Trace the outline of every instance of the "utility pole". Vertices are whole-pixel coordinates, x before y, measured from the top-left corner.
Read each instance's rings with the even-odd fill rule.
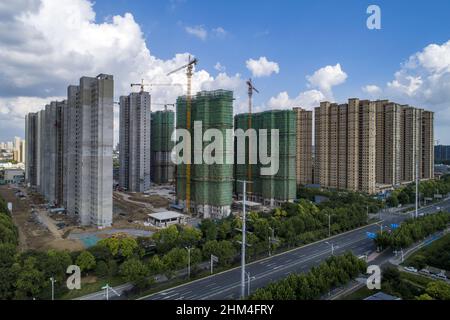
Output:
[[[328,216],[328,237],[331,237],[331,214],[327,214]]]
[[[56,281],[53,276],[50,278],[51,283],[52,297],[52,301],[54,301],[54,284]]]
[[[190,271],[191,273],[190,266],[190,255],[192,247],[184,247],[187,249],[188,253],[188,279],[190,279]]]
[[[415,179],[416,185],[416,190],[415,209],[415,216],[416,220],[418,217],[419,197],[419,150],[417,140],[416,143],[416,150],[415,154],[416,166],[416,175]],[[416,122],[416,128],[418,128],[419,127],[418,120]]]
[[[243,184],[243,214],[242,221],[243,219],[242,230],[242,238],[241,257],[241,295],[242,299],[245,298],[245,260],[246,238],[246,181],[244,181]]]
[[[120,294],[111,287],[110,288],[109,284],[107,284],[101,289],[105,290],[105,294],[107,302],[109,299],[109,290],[110,290],[115,294],[118,296],[120,296]]]
[[[250,284],[251,280],[250,276],[250,272],[245,273],[247,274],[248,284],[248,291],[247,295],[250,296]]]
[[[218,257],[211,254],[211,259],[210,264],[211,274],[213,274],[213,268],[214,262],[218,262],[219,261]]]
[[[335,248],[334,243],[326,242],[325,243],[331,246],[331,255],[334,255],[334,250]]]
[[[271,231],[271,235],[272,233],[271,237],[269,234],[269,256],[273,255],[272,254],[272,243],[276,242],[274,234],[274,229],[270,227],[269,228]]]
[[[416,189],[415,206],[415,216],[416,220],[418,218],[418,214],[419,190],[419,166],[418,157],[416,153]]]

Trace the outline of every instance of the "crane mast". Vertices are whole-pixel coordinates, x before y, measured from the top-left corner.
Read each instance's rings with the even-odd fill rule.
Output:
[[[253,86],[252,79],[250,79],[245,83],[247,83],[248,89],[248,130],[252,129],[252,101],[253,91],[254,91],[258,93],[260,92]],[[248,146],[248,154],[247,175],[247,179],[248,181],[252,181],[252,172],[251,155],[252,147],[251,143],[251,139],[249,139]],[[252,184],[249,184],[248,189],[248,193],[251,194],[252,192]]]
[[[193,71],[194,65],[198,64],[198,59],[195,58],[191,60],[191,57],[189,56],[188,64],[176,69],[166,75],[170,75],[186,68],[187,82],[187,86],[186,109],[186,128],[189,132],[191,128],[191,112],[192,96],[191,98],[192,82]],[[186,209],[187,213],[190,213],[191,183],[191,165],[190,161],[186,165]],[[190,149],[189,152],[190,155]]]

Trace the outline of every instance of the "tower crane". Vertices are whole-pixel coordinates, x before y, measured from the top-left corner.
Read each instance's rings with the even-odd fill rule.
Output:
[[[143,80],[142,78],[141,83],[133,83],[130,85],[132,88],[138,86],[136,87],[140,87],[140,91],[141,93],[144,92],[145,87],[162,86],[168,86],[177,85],[175,84],[160,84],[152,83],[148,84],[144,82],[144,78]]]
[[[252,100],[253,92],[259,93],[259,92],[254,86],[251,78],[246,82],[248,89],[248,129],[252,129]],[[248,148],[248,156],[247,175],[247,179],[248,181],[252,181],[252,169],[251,160],[250,162],[251,157],[250,153],[252,149],[251,143],[251,139],[249,139]],[[252,184],[249,184],[249,193],[252,193]]]
[[[186,108],[186,129],[189,130],[191,129],[191,95],[193,70],[194,66],[198,64],[198,59],[196,58],[191,59],[191,56],[190,56],[187,64],[180,67],[168,73],[167,76],[171,75],[177,72],[182,70],[186,70],[187,80],[187,87]],[[191,167],[190,162],[186,164],[186,207],[187,213],[190,213],[190,207],[191,185]],[[190,156],[190,149],[189,154]]]
[[[159,103],[152,103],[152,105],[159,106],[164,106],[164,111],[168,111],[167,110],[169,106],[171,107],[175,107],[175,104]]]

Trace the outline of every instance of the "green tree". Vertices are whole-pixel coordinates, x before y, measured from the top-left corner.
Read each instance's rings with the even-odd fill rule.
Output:
[[[214,240],[210,241],[207,241],[204,245],[202,250],[205,260],[209,260],[212,254],[219,258],[219,265],[225,266],[229,266],[233,261],[237,254],[236,249],[230,241],[225,240],[221,241]]]
[[[177,245],[179,235],[179,231],[175,225],[173,225],[166,228],[155,233],[152,237],[155,242],[157,251],[164,254],[170,250]]]
[[[150,274],[155,275],[163,274],[166,270],[166,266],[164,262],[162,261],[158,255],[154,255],[149,261],[148,263],[148,267]]]
[[[107,277],[109,275],[109,271],[108,266],[106,262],[102,260],[101,260],[97,262],[95,270],[95,273],[98,277],[103,278]]]
[[[94,269],[96,265],[96,261],[94,256],[88,251],[82,251],[78,256],[76,260],[76,265],[78,265],[83,273]]]
[[[141,279],[146,277],[149,275],[149,271],[145,264],[143,262],[136,258],[132,258],[127,260],[120,266],[119,273],[124,279],[125,280],[130,282],[134,282]]]
[[[29,257],[24,260],[23,265],[16,263],[13,267],[13,272],[17,272],[17,280],[15,286],[16,287],[15,294],[15,298],[20,299],[25,299],[38,298],[40,293],[42,292],[44,288],[48,287],[48,284],[44,276],[43,272],[38,270],[36,267],[37,259],[33,257]]]
[[[450,300],[450,285],[442,281],[433,281],[428,284],[426,288],[426,292],[427,294],[435,299],[440,300]]]
[[[202,233],[203,234],[203,238],[205,241],[216,240],[218,235],[218,229],[216,223],[210,219],[204,219],[199,226]]]
[[[202,237],[202,235],[201,231],[197,229],[192,227],[187,226],[182,228],[181,232],[179,233],[178,244],[179,246],[184,247],[189,247],[194,246],[198,244]]]

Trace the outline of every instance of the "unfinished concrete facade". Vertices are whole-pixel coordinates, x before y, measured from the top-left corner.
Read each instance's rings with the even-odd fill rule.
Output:
[[[68,213],[78,216],[81,225],[94,225],[100,227],[112,226],[112,172],[113,128],[113,75],[100,74],[96,77],[81,77],[79,86],[69,86],[68,91],[68,105],[70,109],[68,113],[70,118],[69,123],[75,122],[75,126],[69,126],[69,143],[68,150],[70,159],[67,170],[69,177],[67,194]]]
[[[151,98],[149,92],[141,92],[137,93],[132,93],[128,96],[124,96],[120,97],[120,129],[119,134],[120,138],[119,149],[119,159],[120,163],[119,180],[119,185],[126,190],[133,192],[143,192],[150,189],[151,143]]]
[[[37,156],[38,154],[36,146],[36,140],[38,136],[38,113],[30,113],[25,116],[25,138],[28,143],[26,144],[25,161],[25,181],[32,186],[37,186],[37,176],[38,172],[37,167]]]
[[[69,215],[76,215],[82,225],[95,225],[101,227],[110,226],[112,222],[112,155],[113,133],[113,76],[101,74],[95,78],[85,77],[81,78],[79,86],[68,86],[68,101],[53,102],[36,114],[29,114],[27,118],[27,136],[35,132],[35,138],[28,147],[35,150],[36,177],[35,182],[37,189],[50,203],[66,208]],[[31,119],[35,119],[35,127],[32,131]],[[31,172],[31,160],[28,171]]]

